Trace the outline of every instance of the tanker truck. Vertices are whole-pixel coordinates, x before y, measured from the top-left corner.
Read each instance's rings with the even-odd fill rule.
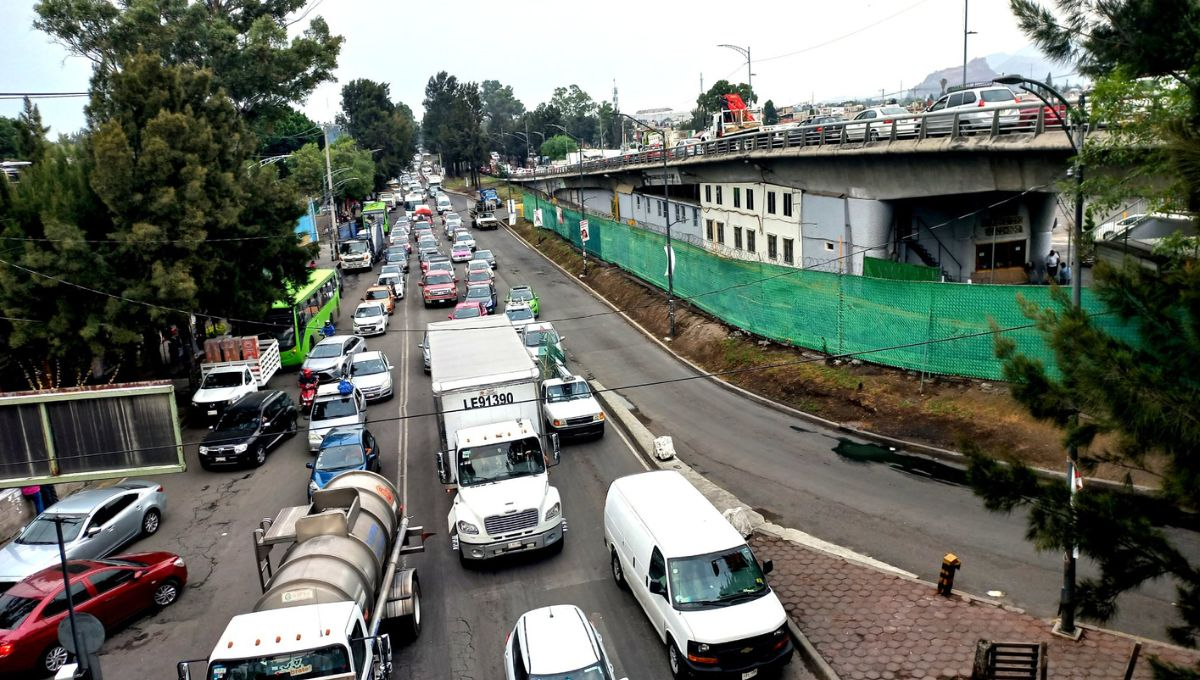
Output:
[[[336,476],[324,489],[314,493],[310,505],[283,508],[274,519],[263,519],[252,535],[262,594],[248,613],[232,617],[207,659],[178,662],[178,680],[191,680],[191,664],[207,663],[205,680],[250,680],[259,678],[300,677],[310,680],[387,680],[392,672],[390,633],[381,633],[381,625],[387,620],[390,629],[411,640],[419,634],[421,622],[420,588],[415,568],[399,568],[401,555],[423,551],[421,527],[409,527],[395,486],[382,475],[367,471],[349,471]],[[285,546],[282,559],[273,567],[270,554],[275,546]]]

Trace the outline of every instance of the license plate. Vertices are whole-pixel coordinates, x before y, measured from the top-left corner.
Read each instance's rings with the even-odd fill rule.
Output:
[[[524,544],[520,541],[515,541],[509,543],[507,547],[509,550],[520,549]]]
[[[746,680],[750,678],[756,677],[758,673],[758,669],[748,671],[744,672],[741,675],[742,680]]]
[[[217,456],[219,457],[214,457],[214,462],[218,462],[221,463],[226,462],[226,458],[221,456]]]
[[[207,415],[211,416],[215,416],[219,414],[217,410],[207,410]]]

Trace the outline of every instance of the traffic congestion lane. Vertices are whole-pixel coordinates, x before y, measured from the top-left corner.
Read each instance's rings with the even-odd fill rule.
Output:
[[[655,678],[669,675],[664,652],[654,632],[633,599],[612,582],[603,543],[602,510],[609,483],[617,477],[645,470],[613,429],[601,440],[564,444],[561,464],[550,469],[550,481],[561,493],[569,529],[562,554],[532,554],[464,569],[451,549],[446,520],[453,498],[437,480],[435,454],[440,447],[429,377],[423,373],[421,353],[417,348],[427,322],[445,320],[452,306],[423,308],[414,268],[407,304],[396,315],[404,314],[403,334],[389,331],[384,342],[407,367],[407,400],[400,410],[407,440],[409,509],[414,523],[431,533],[423,554],[406,556],[406,564],[416,566],[421,577],[425,615],[423,632],[416,642],[396,646],[396,678],[466,677],[487,678],[504,677],[503,652],[507,635],[521,613],[550,604],[574,603],[601,625],[620,677]],[[457,266],[461,280],[464,267]]]
[[[872,464],[852,455],[852,442],[842,433],[828,430],[736,395],[705,378],[645,387],[631,386],[695,377],[693,372],[503,229],[477,236],[480,245],[497,253],[501,298],[511,282],[532,284],[545,310],[540,320],[549,321],[569,339],[564,345],[569,359],[608,387],[618,390],[636,409],[635,413],[655,434],[671,434],[677,451],[689,464],[772,520],[872,556],[929,579],[935,579],[943,554],[953,552],[964,561],[956,585],[968,592],[1001,591],[1007,601],[1045,618],[1055,616],[1061,582],[1061,558],[1052,552],[1039,553],[1024,539],[1025,515],[988,513],[969,489],[905,466]],[[1118,616],[1109,625],[1127,632],[1163,639],[1163,613],[1173,610],[1174,593],[1172,583],[1162,580],[1122,597]],[[1095,575],[1093,564],[1080,563],[1080,577]],[[1197,535],[1180,536],[1186,546],[1197,546]]]
[[[262,468],[216,469],[208,472],[199,466],[197,444],[209,430],[192,426],[181,430],[188,464],[187,472],[157,477],[167,495],[167,508],[160,530],[153,536],[131,544],[123,552],[166,550],[181,555],[189,567],[189,582],[179,601],[165,610],[138,620],[118,631],[111,631],[101,653],[102,668],[108,678],[161,678],[178,660],[206,658],[231,617],[248,611],[261,594],[252,549],[252,532],[263,518],[274,517],[282,507],[305,504],[309,471],[304,465],[314,459],[307,446],[307,420],[301,419],[298,434],[274,447]],[[368,427],[381,443],[398,441],[400,424],[394,419],[394,399],[368,406]],[[355,305],[375,277],[346,275],[337,325],[341,333],[347,331]],[[297,371],[285,370],[275,375],[267,387],[286,391],[295,402],[298,398]],[[382,452],[382,473],[392,479],[398,478],[397,449]],[[388,349],[369,339],[368,349]],[[276,549],[271,558],[277,562],[283,552]]]

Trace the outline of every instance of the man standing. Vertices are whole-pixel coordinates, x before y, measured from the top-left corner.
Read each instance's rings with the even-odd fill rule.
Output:
[[[1050,250],[1045,260],[1048,282],[1055,282],[1056,280],[1061,260],[1059,254],[1054,250]]]

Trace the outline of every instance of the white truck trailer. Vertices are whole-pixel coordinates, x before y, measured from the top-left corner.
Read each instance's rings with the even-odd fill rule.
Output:
[[[549,483],[548,468],[559,463],[558,435],[546,434],[541,415],[538,370],[504,315],[429,323],[427,333],[430,355],[432,387],[441,447],[436,457],[440,482],[458,487],[447,521],[451,545],[464,564],[512,553],[543,549],[561,550],[567,527],[558,490]]]
[[[262,594],[249,613],[232,617],[207,659],[182,661],[177,664],[178,680],[191,680],[191,664],[207,663],[205,680],[235,680],[257,678],[298,677],[313,680],[386,680],[392,674],[391,634],[379,632],[384,621],[397,621],[399,634],[414,639],[421,630],[420,586],[415,568],[399,568],[401,555],[423,551],[421,527],[409,527],[396,487],[382,475],[363,470],[339,474],[322,490],[315,492],[309,505],[283,508],[274,520],[266,519],[252,532]],[[276,569],[272,567],[270,553],[275,545],[288,546]]]
[[[270,379],[282,367],[278,340],[257,338],[256,342],[247,338],[247,342],[253,343],[250,349],[256,349],[257,356],[240,360],[201,363],[200,368],[201,380],[199,390],[192,396],[192,414],[201,422],[213,420],[222,415],[225,410],[244,395],[266,387]],[[237,339],[240,348],[243,339]]]

